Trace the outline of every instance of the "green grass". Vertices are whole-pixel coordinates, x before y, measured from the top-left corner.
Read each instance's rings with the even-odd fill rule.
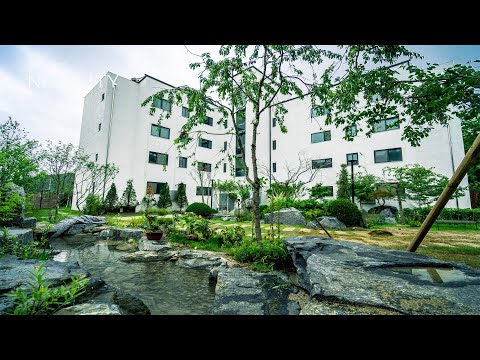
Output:
[[[459,246],[451,247],[447,246],[431,245],[420,247],[417,251],[418,253],[430,256],[430,257],[450,262],[459,262],[478,269],[480,268],[480,248],[471,247],[467,246]]]
[[[37,222],[48,222],[48,215],[49,209],[41,208],[43,209],[36,209],[29,211],[28,210],[25,214],[26,217],[35,217],[37,220]],[[57,222],[58,222],[67,218],[68,218],[79,215],[80,213],[79,211],[73,210],[72,211],[70,207],[60,207],[59,210]],[[52,217],[54,214],[54,208],[52,211]]]

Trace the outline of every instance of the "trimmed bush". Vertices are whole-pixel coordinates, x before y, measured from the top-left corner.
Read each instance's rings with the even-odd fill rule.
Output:
[[[480,221],[480,209],[464,209],[448,208],[444,208],[437,218],[439,220],[461,220]],[[407,208],[403,209],[406,221],[423,222],[430,211],[432,207],[423,207],[421,208]]]
[[[101,197],[97,195],[89,194],[86,199],[85,204],[85,206],[83,210],[84,214],[89,215],[93,215],[95,216],[103,214],[105,211],[105,207]]]
[[[213,209],[204,203],[203,203],[196,202],[191,204],[184,210],[187,212],[192,212],[196,214],[197,215],[203,216],[207,216],[216,213],[217,211]]]
[[[360,226],[362,220],[362,216],[360,211],[356,205],[346,199],[337,199],[329,202],[329,211],[330,215],[335,217],[346,225],[349,226]]]

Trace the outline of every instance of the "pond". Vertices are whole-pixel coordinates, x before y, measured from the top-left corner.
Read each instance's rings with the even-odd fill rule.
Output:
[[[169,261],[162,261],[142,263],[126,263],[119,260],[126,252],[115,250],[115,246],[109,246],[107,240],[100,240],[96,237],[89,235],[81,235],[77,236],[67,236],[48,240],[53,248],[62,251],[53,258],[57,261],[68,261],[77,262],[94,276],[101,278],[108,284],[118,287],[143,301],[153,315],[202,315],[211,314],[215,292],[214,286],[209,284],[208,277],[210,271],[182,268]]]

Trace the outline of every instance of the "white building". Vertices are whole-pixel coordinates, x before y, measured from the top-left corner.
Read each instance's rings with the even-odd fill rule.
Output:
[[[120,169],[114,181],[120,198],[128,179],[132,179],[139,202],[143,197],[149,182],[158,194],[161,184],[168,183],[173,199],[179,182],[185,183],[189,203],[199,202],[203,201],[215,208],[226,208],[226,197],[210,196],[211,180],[243,179],[242,172],[231,168],[227,161],[218,162],[226,156],[221,150],[225,148],[229,154],[235,154],[236,141],[233,135],[211,135],[225,133],[226,129],[217,123],[221,115],[211,112],[205,123],[198,128],[211,134],[202,135],[203,140],[193,141],[188,150],[178,151],[173,143],[188,115],[187,109],[161,101],[156,103],[157,111],[171,111],[171,118],[163,120],[161,129],[156,125],[158,117],[149,115],[149,106],[141,108],[141,103],[148,97],[159,91],[173,86],[147,75],[137,79],[127,79],[110,72],[85,96],[80,141],[80,146],[95,161],[102,163],[115,163]],[[336,182],[341,163],[347,163],[347,158],[357,160],[353,172],[364,171],[381,177],[384,166],[394,167],[409,164],[420,164],[450,178],[464,156],[464,151],[460,120],[453,119],[447,127],[436,126],[427,138],[422,140],[420,147],[413,147],[405,140],[401,140],[403,123],[399,128],[385,130],[385,122],[378,123],[378,130],[369,139],[359,130],[352,142],[344,140],[344,129],[324,125],[325,116],[312,112],[310,98],[303,99],[283,99],[284,104],[288,110],[284,120],[289,133],[282,134],[273,117],[273,110],[263,112],[258,131],[257,158],[264,175],[268,180],[270,170],[278,181],[284,180],[284,166],[296,167],[300,153],[309,161],[322,166],[311,186],[318,182],[332,187],[332,195],[336,194]],[[249,146],[251,135],[249,119],[252,113],[251,105],[247,103],[246,109],[245,136],[247,164],[251,163]],[[456,200],[450,200],[446,207],[470,208],[470,197],[466,195]],[[192,164],[193,160],[205,163],[205,172],[197,172]],[[229,200],[229,210],[235,205],[235,200]],[[261,191],[262,202],[266,202],[265,191]],[[467,186],[468,181],[466,176],[460,185]],[[386,203],[397,207],[397,202],[393,200]],[[403,207],[413,207],[407,200]]]

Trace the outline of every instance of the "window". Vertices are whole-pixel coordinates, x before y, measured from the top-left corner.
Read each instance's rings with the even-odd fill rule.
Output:
[[[245,176],[245,170],[242,158],[241,156],[236,156],[235,163],[235,175],[236,177]]]
[[[226,173],[227,169],[227,164],[225,163],[223,163],[223,172]]]
[[[374,159],[375,163],[382,163],[387,162],[402,161],[402,149],[400,148],[395,148],[391,149],[379,150],[374,151]]]
[[[272,145],[272,149],[275,150],[276,150],[276,140],[273,140]]]
[[[199,138],[198,141],[198,145],[201,147],[205,148],[212,149],[212,141],[205,139]]]
[[[213,118],[207,116],[204,122],[204,124],[211,126],[213,126]]]
[[[189,118],[189,112],[187,108],[186,107],[182,107],[182,116],[188,118]]]
[[[170,137],[170,129],[165,127],[156,125],[157,124],[152,124],[151,127],[151,135],[167,139],[171,138]]]
[[[311,118],[316,117],[324,115],[327,115],[330,111],[328,108],[320,106],[316,106],[311,108]]]
[[[381,132],[390,130],[399,129],[400,127],[398,123],[398,117],[393,117],[381,120],[375,122],[373,128],[374,126],[374,132]]]
[[[154,194],[160,194],[162,188],[166,186],[167,184],[168,183],[156,182],[147,182],[147,189],[149,185],[151,185],[154,192]]]
[[[224,144],[223,150],[226,151],[227,151],[227,141],[225,141]]]
[[[98,153],[96,153],[95,156],[95,160],[97,163],[98,159]]]
[[[354,165],[359,165],[358,158],[358,153],[351,153],[346,155],[347,165],[350,165],[351,163],[352,160]]]
[[[201,187],[197,186],[196,189],[196,195],[199,196],[203,195],[210,196],[211,196],[212,188],[210,187]]]
[[[101,131],[101,125],[103,124],[99,123],[98,126],[98,131]]]
[[[225,119],[224,122],[224,128],[227,128],[228,126],[228,120]]]
[[[276,162],[272,163],[273,170],[271,171],[276,172],[276,163],[274,163]]]
[[[168,165],[168,154],[153,152],[149,152],[149,163],[164,165]]]
[[[101,100],[101,102],[103,102],[105,98],[105,93],[102,93]]]
[[[211,164],[209,163],[198,162],[198,170],[200,171],[211,172]]]
[[[312,160],[312,168],[314,169],[327,168],[331,168],[332,166],[332,158],[326,158],[324,159]]]
[[[153,106],[161,109],[167,111],[171,112],[171,103],[164,99],[154,99],[153,102]]]
[[[277,122],[275,117],[274,119],[273,117],[272,122],[272,127],[276,127],[276,122]]]
[[[179,157],[179,167],[182,168],[187,168],[187,158],[185,157]]]
[[[357,134],[357,126],[355,125],[353,125],[346,128],[346,134],[352,137],[355,137]]]
[[[331,140],[331,131],[329,130],[327,131],[325,131],[311,134],[311,143],[316,143],[320,142],[329,141]]]

